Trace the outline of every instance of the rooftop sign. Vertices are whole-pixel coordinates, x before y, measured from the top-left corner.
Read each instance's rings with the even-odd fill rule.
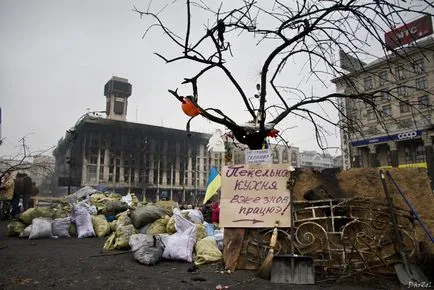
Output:
[[[412,42],[416,40],[432,34],[433,33],[432,20],[430,14],[420,18],[409,23],[407,23],[391,31],[385,33],[385,37],[386,49],[390,50]]]

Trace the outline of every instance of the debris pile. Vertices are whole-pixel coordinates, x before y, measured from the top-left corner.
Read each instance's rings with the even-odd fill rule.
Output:
[[[181,210],[176,202],[170,201],[159,201],[155,203],[140,202],[132,192],[124,196],[114,193],[102,193],[90,187],[84,187],[76,192],[63,198],[62,200],[53,202],[48,206],[30,208],[19,215],[17,220],[10,222],[7,229],[8,236],[32,239],[51,238],[75,238],[107,237],[102,250],[130,250],[137,261],[146,265],[153,265],[163,259],[193,262],[197,265],[218,261],[222,259],[223,230],[216,228],[214,224],[207,223],[204,219],[200,208]]]

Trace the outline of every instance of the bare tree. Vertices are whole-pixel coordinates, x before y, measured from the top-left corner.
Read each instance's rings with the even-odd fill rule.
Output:
[[[229,129],[236,140],[252,149],[261,149],[267,136],[278,134],[274,128],[288,116],[300,118],[308,121],[313,127],[318,145],[323,149],[327,149],[326,131],[322,124],[328,124],[355,133],[362,134],[362,125],[360,120],[348,114],[341,106],[342,100],[351,99],[371,108],[384,131],[388,133],[387,124],[394,119],[378,107],[376,100],[380,95],[385,93],[411,106],[415,113],[419,110],[417,105],[399,97],[395,91],[397,87],[390,87],[387,91],[381,90],[365,92],[340,68],[334,60],[339,51],[343,51],[355,57],[359,72],[364,70],[362,59],[371,56],[370,46],[377,45],[385,58],[389,58],[388,50],[396,56],[410,59],[405,49],[395,49],[388,46],[382,37],[384,33],[404,23],[404,17],[414,17],[432,14],[433,8],[431,1],[358,0],[334,0],[324,1],[312,0],[284,1],[280,0],[268,1],[249,0],[224,2],[229,8],[223,8],[223,2],[215,8],[211,7],[208,1],[185,1],[185,27],[181,37],[163,16],[165,11],[171,8],[177,0],[169,2],[166,6],[155,8],[151,0],[146,9],[141,10],[134,6],[133,10],[141,16],[149,17],[154,22],[145,29],[144,38],[154,28],[159,28],[180,53],[173,57],[166,57],[162,51],[155,54],[169,64],[174,62],[187,61],[203,65],[193,76],[185,76],[183,84],[192,84],[192,96],[188,99],[199,109],[200,115],[211,121],[223,125]],[[251,118],[250,124],[239,124],[218,108],[205,108],[200,105],[199,92],[199,79],[214,69],[220,70],[236,89]],[[245,89],[241,86],[228,67],[230,60],[238,57],[232,53],[237,44],[234,36],[247,35],[256,40],[256,45],[271,45],[272,49],[262,64],[259,84],[251,84],[257,87],[258,91],[257,97],[259,101],[256,106],[251,102]],[[326,86],[325,80],[333,78],[341,78],[354,88],[343,93],[330,93],[323,95],[308,93],[286,79],[282,80],[280,76],[292,67],[293,59],[303,59],[307,73],[306,78],[318,80]],[[192,24],[193,16],[209,14],[210,18],[204,29]],[[330,106],[340,114],[340,120],[330,118],[323,106]],[[178,89],[169,89],[170,93],[182,102],[188,101],[178,94]],[[267,101],[271,95],[277,96],[278,102],[268,105]],[[187,130],[189,130],[194,115],[187,123]]]
[[[51,150],[54,146],[49,148],[45,150],[37,151],[31,151],[26,142],[26,137],[22,137],[19,142],[19,152],[12,156],[3,156],[0,160],[0,180],[3,180],[3,177],[7,174],[11,174],[15,172],[24,172],[36,174],[39,172],[44,172],[45,175],[52,175],[54,167],[45,160],[42,160],[38,162],[34,162],[34,158],[40,157]]]

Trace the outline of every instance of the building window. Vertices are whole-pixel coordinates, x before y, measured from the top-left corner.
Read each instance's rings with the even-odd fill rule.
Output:
[[[373,78],[371,77],[368,77],[364,78],[364,87],[365,91],[372,89],[373,89]]]
[[[425,72],[424,61],[423,59],[418,59],[420,60],[416,60],[413,66],[414,72],[417,74],[421,74]]]
[[[99,168],[99,179],[100,183],[102,181],[104,181],[104,167],[102,164]]]
[[[381,101],[389,101],[391,100],[391,96],[390,93],[389,93],[387,88],[386,87],[385,92],[384,90],[381,94]]]
[[[91,165],[88,166],[87,174],[88,176],[87,175],[87,180],[90,182],[96,183],[97,179],[96,181],[97,166]]]
[[[375,118],[375,114],[373,110],[372,109],[368,109],[370,110],[367,110],[367,119],[370,120],[374,120]]]
[[[404,102],[400,102],[400,113],[408,113],[410,111],[410,107],[408,103]]]
[[[297,156],[296,152],[292,152],[291,155],[291,165],[295,167],[297,166]]]
[[[403,96],[408,96],[408,88],[406,86],[402,86],[397,88],[398,94],[398,95]]]
[[[115,182],[119,182],[120,178],[119,180],[120,176],[120,167],[116,167],[115,176]]]
[[[124,112],[124,101],[125,100],[121,99],[119,101],[117,97],[114,102],[114,113],[117,114],[122,115]]]
[[[395,73],[399,80],[405,79],[406,77],[406,73],[403,65],[398,65],[395,69]]]
[[[402,119],[397,122],[399,122],[398,124],[398,128],[403,129],[408,129],[412,127],[413,125],[413,123],[412,118],[404,118],[406,119]]]
[[[409,146],[407,146],[405,147],[404,148],[405,164],[409,164],[413,163],[413,158],[411,150],[411,147]]]
[[[103,148],[100,152],[100,164],[104,165],[102,164],[104,164],[105,151]]]
[[[108,181],[111,182],[113,181],[113,178],[114,168],[115,167],[111,166],[109,168],[109,176]]]
[[[274,149],[273,152],[273,163],[275,164],[279,163],[279,153],[277,149]]]
[[[376,126],[370,126],[369,128],[368,126],[366,130],[367,134],[372,135],[374,135],[378,133],[378,130]]]
[[[129,182],[130,172],[130,168],[124,168],[124,180],[125,182]]]
[[[379,80],[379,85],[382,86],[386,84],[388,80],[388,71],[384,70],[386,71],[383,71],[379,72],[378,76]]]
[[[429,107],[430,103],[429,105],[429,97],[428,95],[424,95],[418,98],[418,100],[419,108],[422,109]]]
[[[416,163],[419,163],[426,162],[425,151],[424,146],[420,145],[417,145],[416,150]]]
[[[289,162],[289,158],[288,154],[289,156],[288,148],[285,148],[282,153],[282,163],[287,163]]]
[[[382,106],[382,112],[386,115],[391,116],[392,112],[391,111],[391,105],[384,105],[386,106]]]
[[[391,155],[391,151],[389,150],[387,150],[387,159],[386,161],[388,166],[391,166],[392,164],[391,158],[392,160]]]
[[[415,84],[416,82],[416,88],[420,90],[422,89],[426,89],[428,87],[427,82],[427,78],[423,77],[423,78],[416,79]]]

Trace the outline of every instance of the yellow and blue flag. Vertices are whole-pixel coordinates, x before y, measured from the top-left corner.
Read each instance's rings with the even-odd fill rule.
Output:
[[[221,176],[215,166],[213,166],[210,170],[210,171],[207,183],[207,187],[203,203],[204,204],[215,194],[220,187],[221,185]]]

